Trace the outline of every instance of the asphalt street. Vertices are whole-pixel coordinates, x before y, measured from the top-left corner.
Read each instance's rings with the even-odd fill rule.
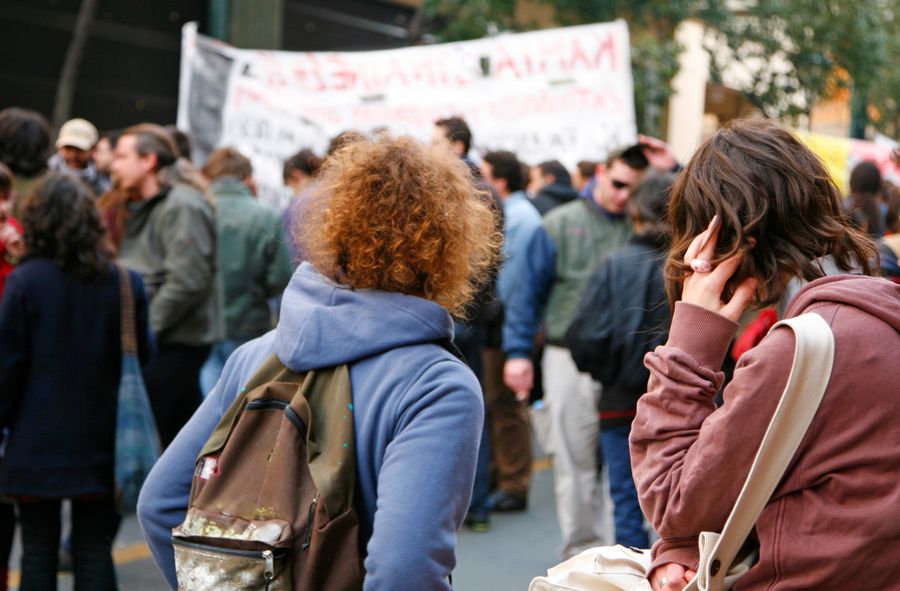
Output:
[[[537,460],[528,509],[523,512],[493,515],[490,532],[475,533],[465,528],[459,532],[458,553],[458,565],[453,574],[454,589],[458,591],[525,591],[532,577],[545,573],[547,568],[557,562],[556,549],[559,542],[559,533],[553,501],[553,479],[548,460]],[[120,590],[125,591],[159,591],[167,588],[152,559],[133,515],[125,519],[120,530],[114,553]],[[11,564],[14,570],[11,589],[16,589],[18,574],[19,547],[17,543]],[[73,580],[70,574],[60,574],[59,579],[59,591],[73,590]]]

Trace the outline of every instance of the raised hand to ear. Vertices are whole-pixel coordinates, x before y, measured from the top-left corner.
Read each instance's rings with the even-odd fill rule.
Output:
[[[695,237],[685,254],[684,262],[692,268],[693,272],[688,274],[683,283],[681,301],[701,306],[735,321],[739,319],[744,310],[749,306],[758,284],[756,278],[748,277],[738,285],[729,301],[725,302],[721,298],[726,284],[739,268],[743,256],[741,252],[712,267],[711,261],[714,257],[720,225],[718,216],[714,216],[707,229]]]

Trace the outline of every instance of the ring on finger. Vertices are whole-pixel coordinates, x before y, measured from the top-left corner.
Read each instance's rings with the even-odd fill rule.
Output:
[[[664,576],[659,579],[659,585],[660,589],[661,589],[667,586],[668,582],[667,577]]]
[[[691,268],[694,272],[701,273],[708,273],[712,271],[712,266],[709,261],[702,259],[698,258],[694,258],[689,263]]]

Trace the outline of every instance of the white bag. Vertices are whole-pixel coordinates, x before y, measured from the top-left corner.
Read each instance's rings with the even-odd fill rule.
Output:
[[[830,327],[820,315],[808,313],[776,323],[771,329],[786,325],[794,330],[796,341],[792,370],[778,406],[771,420],[743,487],[721,533],[701,532],[699,539],[700,562],[696,577],[685,587],[685,591],[727,591],[755,564],[758,555],[756,551],[749,552],[742,548],[757,519],[776,488],[814,417],[830,380],[834,354],[834,340]],[[652,587],[647,579],[651,563],[651,552],[617,545],[592,548],[548,570],[548,576],[533,578],[528,591],[650,591]]]

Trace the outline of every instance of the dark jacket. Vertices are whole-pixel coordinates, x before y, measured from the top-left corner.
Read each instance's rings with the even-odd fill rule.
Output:
[[[631,423],[639,396],[646,391],[649,370],[643,364],[644,355],[666,341],[670,317],[663,277],[663,269],[666,253],[663,243],[644,236],[634,236],[619,250],[611,254],[599,267],[590,280],[566,337],[573,358],[580,371],[587,372],[604,385],[600,405],[602,426]]]
[[[549,211],[558,206],[570,202],[579,196],[571,184],[557,182],[547,185],[540,189],[532,200],[532,203],[542,216],[546,215]]]
[[[219,179],[208,188],[217,200],[217,236],[219,277],[224,296],[225,337],[229,339],[248,340],[262,335],[273,327],[267,299],[280,295],[289,282],[292,272],[289,253],[281,220],[277,212],[257,200],[244,183],[230,179]]]
[[[900,235],[895,234],[883,237],[879,243],[880,265],[882,276],[889,278],[896,283],[900,283],[900,264],[898,264],[898,255],[900,255]]]
[[[114,435],[121,360],[120,335],[120,298],[118,274],[113,267],[103,280],[92,282],[81,281],[63,272],[48,258],[35,258],[23,262],[10,275],[0,307],[0,428],[9,429],[4,452],[0,450],[0,494],[48,497],[65,497],[112,492]],[[139,350],[145,359],[147,354],[147,302],[140,276],[132,272],[131,279],[134,287]]]
[[[198,346],[215,343],[223,337],[222,301],[217,276],[215,213],[211,204],[194,188],[185,184],[177,184],[162,190],[157,196],[133,204],[118,253],[119,263],[142,274],[150,300],[150,324],[158,342]]]

